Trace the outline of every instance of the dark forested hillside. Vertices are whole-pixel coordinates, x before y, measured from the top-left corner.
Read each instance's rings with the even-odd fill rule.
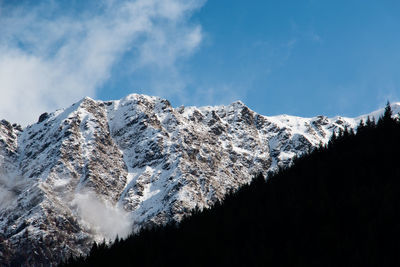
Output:
[[[266,181],[260,176],[253,182],[211,209],[199,212],[184,221],[178,226],[172,225],[162,228],[143,231],[138,235],[132,236],[125,240],[120,240],[109,247],[105,245],[95,245],[88,258],[70,259],[68,265],[109,266],[117,266],[122,263],[126,266],[395,266],[400,264],[400,125],[390,117],[391,110],[387,108],[385,114],[377,123],[369,120],[359,125],[356,135],[351,131],[341,132],[338,136],[334,136],[327,147],[317,149],[309,154],[297,159],[292,167],[281,171]]]

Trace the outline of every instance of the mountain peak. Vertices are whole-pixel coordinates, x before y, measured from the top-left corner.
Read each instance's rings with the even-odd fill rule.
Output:
[[[115,233],[121,235],[152,225],[160,225],[173,221],[179,221],[197,207],[206,208],[223,199],[226,194],[250,182],[254,174],[272,172],[280,166],[289,166],[294,157],[328,141],[333,131],[346,127],[355,127],[359,119],[341,118],[280,116],[269,117],[258,114],[248,108],[239,100],[227,106],[173,108],[167,99],[132,93],[118,101],[97,101],[87,97],[69,107],[41,116],[39,122],[20,131],[6,123],[0,124],[0,154],[3,177],[7,177],[7,183],[0,180],[0,190],[9,192],[8,205],[0,205],[0,228],[3,234],[0,238],[1,251],[9,251],[8,259],[29,257],[28,252],[37,251],[37,260],[55,263],[63,257],[87,252],[92,240],[112,239]],[[53,251],[49,251],[48,244],[52,243]]]
[[[144,101],[153,102],[162,100],[163,99],[157,96],[151,96],[143,94],[139,94],[133,93],[134,94],[130,94],[120,100],[121,101]]]
[[[246,106],[242,101],[238,100],[237,100],[233,102],[228,106],[231,106],[235,108],[236,107],[241,107]]]

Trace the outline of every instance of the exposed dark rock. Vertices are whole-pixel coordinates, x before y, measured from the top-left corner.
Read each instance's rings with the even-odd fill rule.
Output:
[[[39,116],[38,123],[40,123],[44,121],[49,118],[49,114],[46,112],[44,113]]]

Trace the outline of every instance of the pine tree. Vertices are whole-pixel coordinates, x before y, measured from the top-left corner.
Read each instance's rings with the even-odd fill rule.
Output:
[[[344,134],[343,129],[341,128],[339,128],[338,137],[337,139],[342,139]]]
[[[392,111],[389,100],[386,105],[384,114],[383,116],[384,120],[388,120],[388,121],[392,119]]]
[[[343,136],[344,139],[347,139],[348,138],[350,134],[349,129],[350,128],[346,125],[344,129]]]
[[[362,132],[364,130],[365,126],[363,119],[361,119],[358,126],[357,127],[357,132]]]
[[[373,116],[371,120],[370,116],[368,116],[367,119],[366,124],[366,128],[370,129],[375,128],[376,124],[375,123],[375,119]]]
[[[335,143],[337,139],[337,137],[335,131],[333,131],[333,133],[328,143],[328,147],[331,147],[334,143],[335,145]]]
[[[392,118],[393,113],[390,104],[390,102],[388,101],[385,108],[384,114],[380,117],[378,121],[378,125],[382,125],[380,124],[387,126],[393,123],[394,122]]]

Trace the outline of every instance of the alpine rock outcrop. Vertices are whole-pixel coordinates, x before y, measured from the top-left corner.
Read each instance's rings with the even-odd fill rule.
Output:
[[[346,127],[355,127],[361,118],[327,117],[321,116],[306,118],[284,115],[270,117],[257,114],[239,101],[226,106],[173,108],[166,99],[134,94],[117,101],[95,101],[87,97],[65,109],[41,115],[38,122],[23,129],[4,120],[0,122],[0,265],[11,265],[36,266],[40,263],[55,264],[62,258],[86,253],[94,240],[113,239],[116,235],[123,236],[133,230],[138,231],[144,226],[161,225],[171,221],[179,221],[196,208],[207,208],[230,192],[247,183],[259,172],[268,173],[282,166],[288,166],[294,157],[328,141],[333,131]],[[396,111],[400,110],[400,105],[396,104],[391,107]],[[377,117],[383,112],[378,111],[370,115]]]

